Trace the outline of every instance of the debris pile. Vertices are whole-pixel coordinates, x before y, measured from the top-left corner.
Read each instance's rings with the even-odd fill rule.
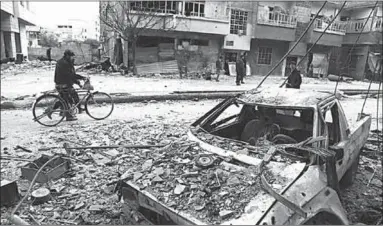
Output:
[[[250,201],[260,190],[255,167],[250,167],[239,169],[238,165],[233,165],[229,163],[221,164],[224,160],[220,156],[204,152],[197,144],[183,143],[176,143],[165,148],[160,149],[151,152],[147,152],[144,158],[139,156],[125,166],[133,176],[132,182],[153,195],[161,202],[172,208],[185,213],[207,223],[217,224],[223,221],[238,217],[243,213],[245,207]],[[206,165],[198,164],[200,158],[211,158],[210,164]]]
[[[1,64],[1,72],[4,73],[13,73],[18,74],[23,73],[27,71],[35,70],[39,70],[43,69],[44,70],[49,70],[55,67],[56,62],[54,61],[48,62],[50,61],[44,61],[34,60],[32,61],[26,61],[20,64],[17,64],[13,62],[10,62],[6,64]]]

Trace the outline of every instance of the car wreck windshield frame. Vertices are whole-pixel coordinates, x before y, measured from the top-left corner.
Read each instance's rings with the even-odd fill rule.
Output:
[[[218,104],[208,112],[193,123],[191,126],[195,127],[198,126],[202,128],[205,128],[213,123],[215,119],[219,117],[227,108],[234,104],[241,104],[249,106],[260,106],[269,108],[273,108],[279,110],[308,110],[312,111],[313,115],[313,126],[312,137],[316,137],[317,135],[317,110],[315,107],[287,106],[278,106],[259,103],[248,103],[241,100],[236,97],[231,97],[233,98],[228,98],[224,100]],[[242,111],[243,107],[241,110]]]

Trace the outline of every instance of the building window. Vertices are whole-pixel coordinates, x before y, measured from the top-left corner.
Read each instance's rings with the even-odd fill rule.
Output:
[[[204,17],[205,15],[204,11],[205,3],[202,1],[194,1],[192,2],[186,2],[185,5],[185,15],[188,16],[193,16]]]
[[[234,46],[234,41],[226,41],[226,46]]]
[[[187,42],[190,44],[188,45],[204,46],[209,46],[209,40],[197,39],[179,39],[178,44],[178,45],[182,45],[183,42]]]
[[[178,10],[177,11],[177,6],[179,2],[180,1],[132,1],[134,2],[130,2],[130,5],[131,9],[136,10],[148,12],[167,13],[169,13],[176,14]]]
[[[230,34],[235,34],[246,35],[247,26],[248,12],[237,10],[232,9],[231,11],[230,28]]]
[[[272,48],[266,47],[259,47],[258,58],[257,64],[267,65],[271,65],[272,53]]]

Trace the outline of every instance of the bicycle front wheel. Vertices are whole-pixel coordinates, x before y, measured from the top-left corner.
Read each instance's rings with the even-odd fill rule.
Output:
[[[92,118],[96,120],[101,120],[106,118],[110,116],[113,111],[114,107],[114,103],[112,98],[109,94],[101,92],[94,92],[89,95],[86,100],[85,105],[85,109],[87,114]]]
[[[40,124],[45,126],[52,127],[58,125],[65,117],[66,108],[66,104],[64,100],[60,97],[56,95],[52,94],[46,94],[37,98],[33,105],[32,110],[34,118],[34,121],[36,121]]]

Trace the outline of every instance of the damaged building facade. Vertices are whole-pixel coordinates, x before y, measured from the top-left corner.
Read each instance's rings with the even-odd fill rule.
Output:
[[[234,72],[235,62],[238,54],[246,53],[249,73],[253,75],[264,75],[279,62],[303,32],[320,8],[323,2],[309,2],[305,1],[287,2],[274,2],[238,1],[228,2],[205,0],[207,1],[155,1],[150,4],[146,1],[129,2],[133,6],[141,6],[150,7],[161,13],[171,16],[173,29],[165,32],[158,31],[148,32],[140,37],[137,44],[136,59],[137,65],[158,62],[177,61],[179,65],[181,61],[177,57],[177,52],[186,49],[199,55],[189,65],[192,71],[201,69],[201,65],[208,65],[214,72],[215,62],[219,56],[223,56],[229,70]],[[366,18],[373,7],[373,2],[364,4],[349,4],[335,20],[316,45],[312,48],[311,52],[301,64],[301,72],[306,73],[310,63],[314,69],[314,76],[321,77],[331,73],[346,73],[337,71],[344,58],[344,53],[356,39],[358,34],[355,30]],[[299,44],[272,74],[285,76],[288,72],[288,66],[291,61],[299,62],[325,29],[330,21],[338,12],[341,7],[341,3],[328,2]],[[351,62],[347,68],[347,74],[357,79],[362,79],[368,62],[366,51],[376,50],[381,43],[377,45],[366,37],[379,36],[381,41],[382,21],[382,7],[380,3],[365,29],[365,30],[350,58]],[[106,32],[106,26],[101,23],[101,37],[104,42],[105,53],[113,59],[113,48],[115,40],[112,32]],[[125,44],[124,56],[129,55]],[[358,64],[353,63],[358,58]]]
[[[26,26],[33,26],[36,24],[36,20],[35,15],[31,9],[31,3],[28,1],[8,1],[6,2],[1,2],[1,34],[0,32],[1,44],[0,48],[1,50],[1,60],[12,58],[16,59],[18,53],[24,56],[28,56],[28,43]]]

